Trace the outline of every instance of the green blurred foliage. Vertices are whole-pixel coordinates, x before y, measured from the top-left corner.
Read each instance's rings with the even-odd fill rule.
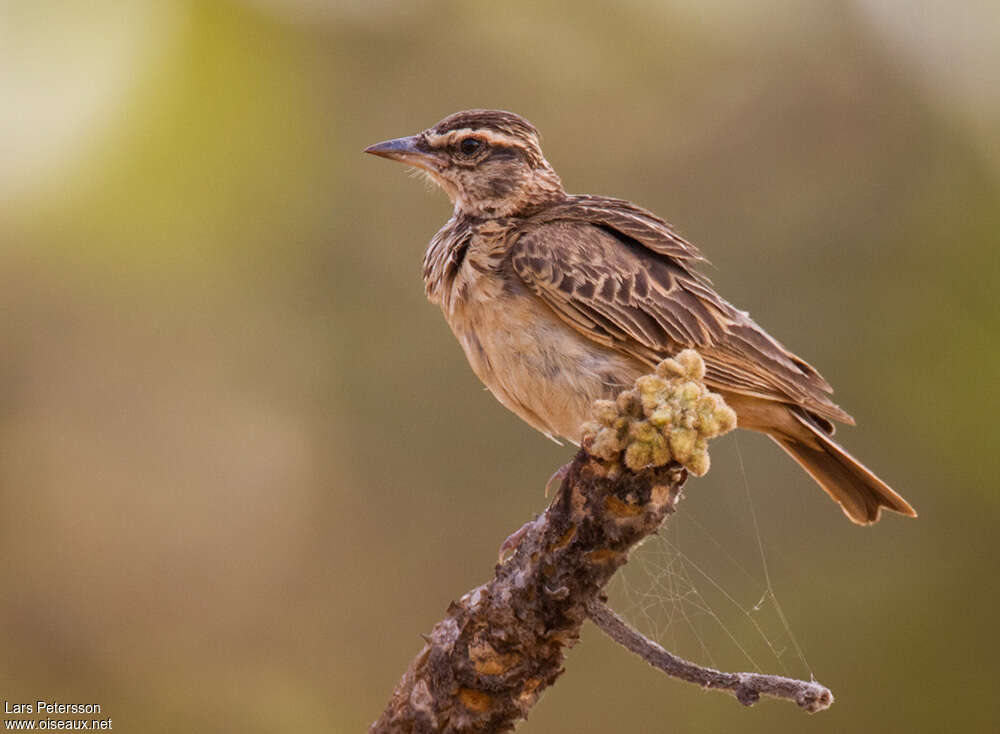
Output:
[[[813,671],[838,697],[832,711],[808,719],[791,705],[766,702],[752,710],[659,676],[590,629],[522,731],[986,731],[1000,718],[989,675],[996,671],[998,435],[1000,165],[996,86],[984,85],[969,108],[951,93],[997,70],[952,64],[947,43],[930,47],[953,77],[928,77],[905,46],[930,26],[933,38],[1000,44],[996,13],[955,6],[955,24],[935,33],[934,3],[652,2],[411,3],[151,0],[132,4],[45,2],[0,9],[6,31],[0,211],[0,680],[7,701],[41,698],[100,703],[122,731],[357,731],[378,715],[396,680],[450,600],[488,577],[501,539],[544,506],[544,479],[571,454],[532,432],[482,390],[420,283],[422,248],[449,213],[445,197],[359,151],[370,142],[418,131],[457,109],[484,106],[518,110],[540,127],[546,152],[570,190],[628,197],[669,218],[708,254],[717,288],[823,371],[860,425],[841,434],[846,444],[916,504],[919,521],[888,518],[872,530],[853,527],[770,442],[743,435],[718,442],[709,476],[692,482],[668,538],[747,608],[757,599],[727,557],[762,578],[745,481],[760,523],[774,587]],[[723,620],[768,669],[805,670],[787,651],[770,660],[743,616]],[[714,661],[733,668],[747,665],[728,640],[706,629]],[[628,571],[635,586],[659,551],[650,545]],[[680,632],[680,651],[707,663],[695,638]]]

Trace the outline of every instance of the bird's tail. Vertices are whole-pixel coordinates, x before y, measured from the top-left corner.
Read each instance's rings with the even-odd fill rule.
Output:
[[[777,443],[816,480],[831,498],[838,502],[845,514],[856,524],[869,525],[879,520],[882,506],[913,518],[917,514],[910,504],[862,464],[831,439],[822,429],[814,425],[806,416],[800,415],[796,412],[792,413],[804,430],[795,432],[799,437],[791,438],[786,434],[771,434],[771,438]]]

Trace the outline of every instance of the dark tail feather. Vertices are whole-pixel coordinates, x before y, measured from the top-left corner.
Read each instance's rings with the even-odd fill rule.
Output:
[[[797,420],[808,430],[808,435],[799,440],[777,435],[770,436],[816,480],[831,498],[838,502],[846,515],[856,524],[867,525],[879,521],[882,506],[910,517],[917,517],[916,513],[909,503],[836,443],[818,427],[812,425],[805,417],[796,415]]]

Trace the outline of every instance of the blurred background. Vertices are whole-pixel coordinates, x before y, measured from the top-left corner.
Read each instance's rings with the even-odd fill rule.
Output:
[[[710,0],[474,3],[373,0],[97,0],[3,3],[0,24],[0,682],[4,700],[99,703],[118,731],[353,732],[377,718],[398,678],[450,601],[490,577],[500,541],[544,507],[543,484],[573,453],[544,439],[503,409],[477,382],[437,309],[425,302],[420,274],[423,249],[451,210],[445,197],[393,165],[360,154],[368,143],[419,131],[459,108],[504,107],[532,119],[568,190],[627,197],[671,220],[708,255],[716,288],[822,371],[859,424],[838,436],[919,509],[919,521],[888,517],[870,530],[853,526],[771,442],[741,432],[714,445],[712,473],[694,482],[664,537],[646,544],[614,589],[614,604],[682,654],[725,667],[817,676],[838,698],[832,710],[809,718],[789,703],[763,702],[753,709],[663,677],[586,626],[561,678],[535,709],[522,732],[686,731],[987,731],[1000,717],[995,687],[1000,452],[995,412],[1000,404],[1000,16],[994,3],[886,0],[832,2]]]

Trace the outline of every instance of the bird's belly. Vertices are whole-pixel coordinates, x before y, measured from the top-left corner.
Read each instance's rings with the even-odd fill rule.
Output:
[[[546,434],[579,443],[580,426],[589,419],[592,402],[597,399],[614,397],[644,371],[640,364],[583,336],[561,321],[549,308],[525,292],[468,304],[448,320],[475,373],[501,403],[531,425]]]

